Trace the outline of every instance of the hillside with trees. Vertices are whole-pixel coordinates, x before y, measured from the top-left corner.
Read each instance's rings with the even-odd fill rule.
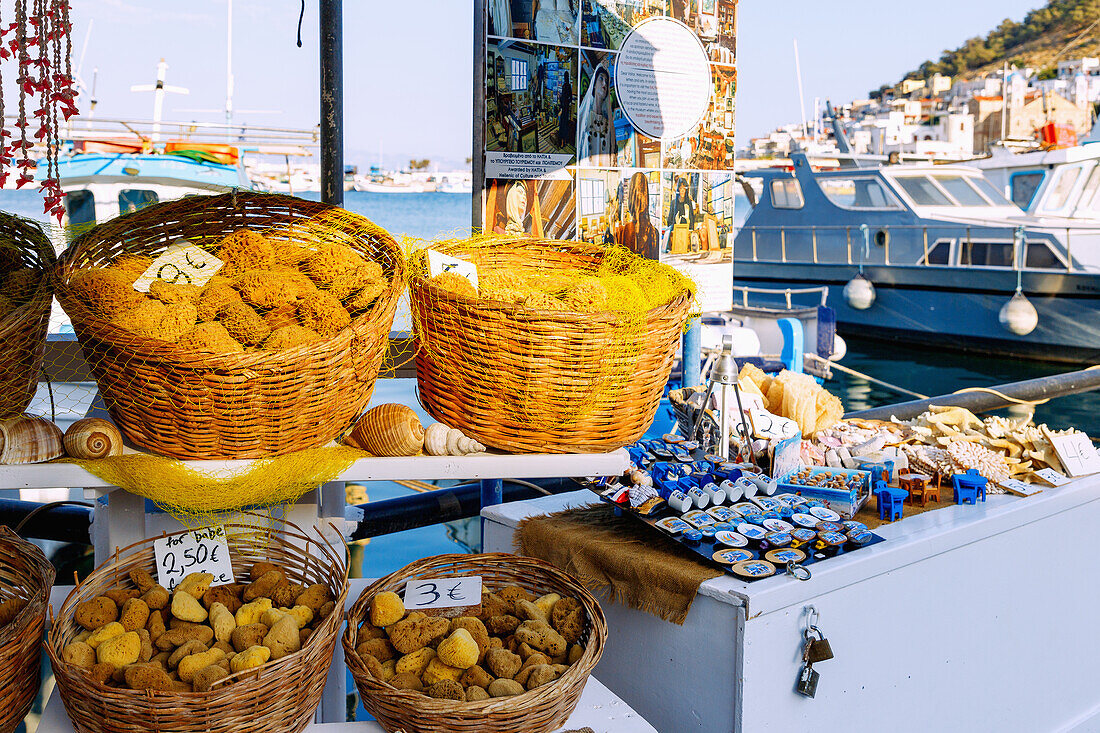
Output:
[[[1019,67],[1030,66],[1041,70],[1040,76],[1053,77],[1058,61],[1100,54],[1100,0],[1050,0],[1046,5],[1030,11],[1020,23],[1007,18],[984,37],[973,37],[957,48],[944,51],[938,61],[927,60],[903,78],[925,79],[936,73],[966,79],[979,77],[998,68],[1006,61]]]

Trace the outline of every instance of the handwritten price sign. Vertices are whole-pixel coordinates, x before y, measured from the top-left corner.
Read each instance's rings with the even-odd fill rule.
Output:
[[[213,526],[155,540],[154,547],[159,584],[171,591],[189,574],[203,572],[213,574],[213,586],[235,583],[224,526]]]
[[[184,241],[177,241],[168,247],[132,286],[140,292],[148,292],[153,281],[158,279],[170,284],[177,284],[202,286],[220,270],[224,263],[212,254],[198,246]]]
[[[480,576],[464,576],[447,578],[420,580],[408,583],[405,588],[404,603],[406,609],[415,610],[469,606],[480,604],[482,593],[482,580]]]

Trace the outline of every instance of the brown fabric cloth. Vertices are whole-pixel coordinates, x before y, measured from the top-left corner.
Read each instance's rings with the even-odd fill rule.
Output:
[[[642,610],[677,624],[683,625],[701,582],[722,574],[675,541],[631,516],[616,517],[612,506],[598,505],[529,518],[520,523],[516,536],[516,547],[520,553],[547,561],[578,579],[589,590],[605,597],[609,594],[616,602]]]

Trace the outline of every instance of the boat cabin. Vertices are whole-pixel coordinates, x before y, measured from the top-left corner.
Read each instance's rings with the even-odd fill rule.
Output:
[[[975,165],[1018,206],[1030,215],[1042,218],[1062,218],[1095,223],[1100,221],[1100,144],[1092,143],[1063,149],[1015,154],[996,147],[990,158],[976,161]]]

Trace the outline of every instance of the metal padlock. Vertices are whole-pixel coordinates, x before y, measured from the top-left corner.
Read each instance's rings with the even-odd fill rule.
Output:
[[[802,668],[796,687],[796,692],[809,698],[815,698],[820,676],[817,671],[813,670],[811,663],[807,663]]]
[[[816,627],[812,627],[811,631],[816,633],[816,637],[810,637],[807,643],[807,647],[804,657],[807,662],[814,664],[832,659],[834,655],[829,642]]]

